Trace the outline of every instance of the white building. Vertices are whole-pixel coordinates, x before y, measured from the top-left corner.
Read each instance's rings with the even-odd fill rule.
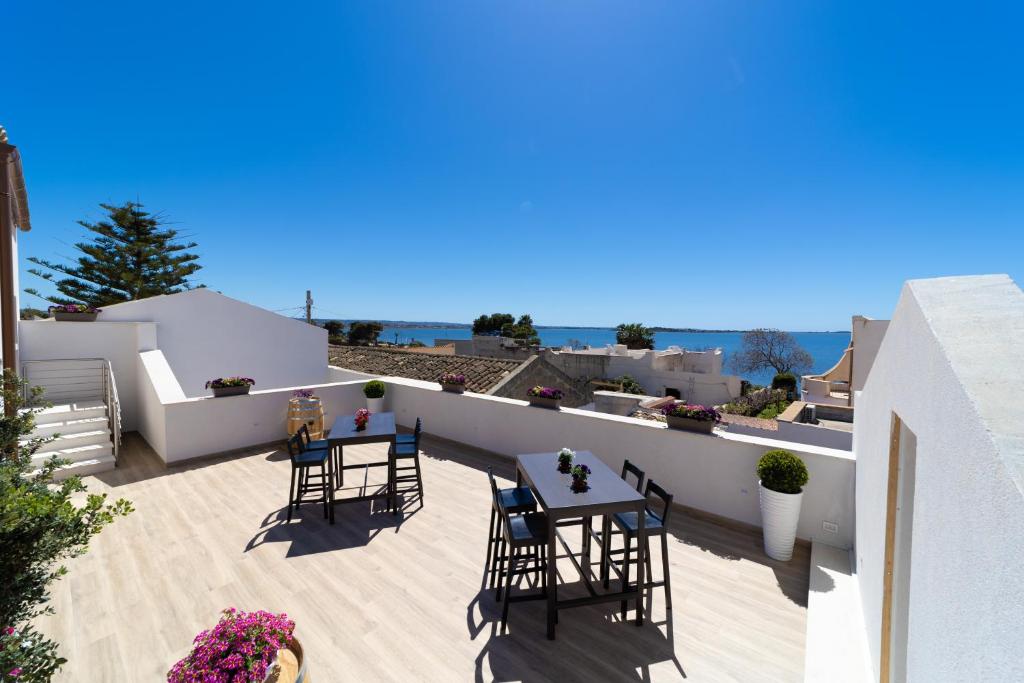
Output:
[[[816,404],[848,406],[853,406],[856,395],[864,386],[889,324],[889,320],[876,320],[857,315],[852,318],[850,343],[843,355],[835,365],[826,372],[815,375],[806,375],[801,377],[801,392],[803,401]]]

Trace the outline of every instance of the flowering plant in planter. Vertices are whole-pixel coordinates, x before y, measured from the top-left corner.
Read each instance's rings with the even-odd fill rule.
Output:
[[[63,304],[61,305],[50,306],[48,310],[52,313],[82,313],[93,314],[101,312],[101,309],[81,304]]]
[[[558,453],[558,464],[557,468],[559,472],[566,474],[571,473],[572,469],[572,463],[575,456],[575,452],[567,448],[562,448]]]
[[[354,417],[355,426],[357,431],[361,431],[365,430],[371,414],[369,410],[365,408],[357,410]]]
[[[571,490],[577,493],[584,492],[589,489],[587,479],[592,470],[586,464],[577,464],[571,469],[572,479]]]
[[[192,652],[174,665],[167,675],[168,683],[183,683],[197,681],[216,683],[258,683],[264,681],[268,670],[280,650],[288,647],[292,640],[295,624],[286,614],[273,614],[265,611],[241,612],[232,607],[224,610],[220,621],[211,629],[202,631],[195,638]]]
[[[455,385],[465,385],[467,380],[465,375],[460,373],[446,373],[440,376],[439,382],[440,384]]]
[[[310,389],[301,389],[293,392],[293,397],[301,399],[309,399],[314,398],[314,391]]]
[[[683,403],[676,403],[662,409],[663,414],[667,417],[675,417],[686,418],[702,422],[712,422],[717,423],[721,421],[721,416],[719,412],[713,408],[700,405],[690,405]]]
[[[560,400],[563,398],[563,394],[562,390],[554,387],[547,387],[538,385],[533,387],[528,390],[527,395],[536,398],[542,398],[556,400]]]
[[[255,383],[254,379],[242,377],[228,377],[226,378],[217,378],[206,382],[205,387],[211,389],[234,387],[244,387],[253,386]]]

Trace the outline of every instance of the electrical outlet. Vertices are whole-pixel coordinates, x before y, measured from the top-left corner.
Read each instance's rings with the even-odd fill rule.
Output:
[[[822,527],[825,532],[834,533],[838,533],[839,525],[833,522],[827,521],[823,521]]]

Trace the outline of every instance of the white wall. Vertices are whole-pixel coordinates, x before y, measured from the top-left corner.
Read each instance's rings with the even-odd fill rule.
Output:
[[[216,377],[239,375],[254,378],[258,389],[324,382],[327,357],[327,334],[324,330],[227,297],[207,289],[197,289],[178,294],[156,297],[105,307],[99,315],[99,321],[156,322],[157,345],[163,352],[186,395],[192,397],[206,396],[205,382]]]
[[[760,527],[755,463],[766,450],[783,447],[799,455],[808,465],[811,480],[806,488],[798,531],[800,537],[849,549],[853,541],[854,462],[852,453],[755,437],[720,433],[716,437],[668,429],[665,424],[575,409],[550,410],[532,407],[523,401],[469,393],[461,395],[445,393],[434,383],[388,377],[390,405],[401,424],[412,425],[418,415],[423,418],[425,432],[506,455],[555,450],[565,446],[576,450],[591,450],[618,472],[626,456],[674,494],[679,503]],[[831,521],[840,525],[838,534],[823,532],[822,521]]]
[[[853,365],[851,383],[852,391],[856,392],[863,389],[886,332],[890,321],[870,319],[862,316],[854,316],[852,323]]]
[[[21,361],[78,358],[105,358],[110,361],[115,375],[122,412],[124,430],[138,430],[139,418],[139,396],[138,351],[155,348],[156,326],[152,323],[104,323],[58,322],[52,319],[20,322]]]
[[[879,665],[889,433],[893,413],[898,414],[917,441],[909,610],[908,681],[1024,681],[1024,661],[1018,644],[1024,629],[1024,487],[1024,412],[1018,399],[1024,378],[1019,356],[1024,346],[1024,296],[1006,275],[912,281],[906,284],[863,391],[858,396],[854,440],[856,458],[857,570],[867,637],[876,677]]]
[[[778,421],[778,428],[773,437],[784,441],[852,452],[852,433],[825,427],[819,425]],[[767,430],[736,423],[728,424],[727,431],[732,434],[744,434],[756,436],[764,436]]]

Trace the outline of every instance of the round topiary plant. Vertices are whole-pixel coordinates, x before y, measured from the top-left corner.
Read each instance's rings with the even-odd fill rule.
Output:
[[[808,481],[808,474],[806,466],[800,458],[785,450],[773,450],[765,453],[760,459],[757,465],[757,473],[763,486],[768,489],[782,493],[797,494],[801,492],[802,488]]]
[[[364,385],[363,390],[365,397],[369,399],[374,399],[381,398],[385,395],[386,385],[381,380],[373,380],[368,382]]]
[[[797,379],[795,375],[786,371],[785,373],[779,373],[774,376],[771,383],[772,389],[783,389],[787,391],[787,394],[791,394],[795,393],[797,385]]]

